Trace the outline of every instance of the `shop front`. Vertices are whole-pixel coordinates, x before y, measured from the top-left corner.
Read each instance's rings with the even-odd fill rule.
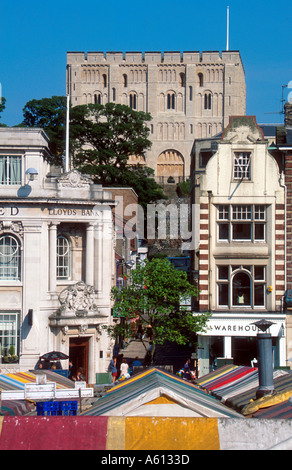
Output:
[[[199,377],[206,374],[220,366],[231,363],[237,365],[251,366],[256,363],[257,355],[257,335],[259,332],[258,327],[253,324],[262,319],[270,320],[273,323],[268,331],[272,336],[274,367],[281,367],[286,366],[285,341],[285,315],[277,313],[267,313],[266,315],[256,314],[214,313],[208,323],[207,331],[198,337],[198,348],[197,352],[199,368]]]

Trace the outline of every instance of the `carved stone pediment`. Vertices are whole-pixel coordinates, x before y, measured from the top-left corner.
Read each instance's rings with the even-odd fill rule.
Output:
[[[256,121],[254,116],[232,116],[228,125],[225,129],[222,135],[222,141],[227,142],[239,144],[247,144],[254,143],[260,141],[264,141],[264,135],[262,129],[258,125]]]
[[[74,169],[66,173],[59,178],[58,179],[58,185],[64,188],[80,188],[84,189],[85,188],[89,189],[90,184],[94,184],[91,178],[87,175],[85,175],[81,174],[78,170]]]

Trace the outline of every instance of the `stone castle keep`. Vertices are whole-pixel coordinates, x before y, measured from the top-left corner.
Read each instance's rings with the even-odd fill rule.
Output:
[[[201,52],[106,52],[67,52],[67,89],[73,106],[84,104],[114,102],[130,106],[133,109],[151,113],[152,119],[149,125],[152,147],[144,157],[132,157],[131,163],[139,162],[153,168],[158,182],[166,183],[169,177],[173,177],[176,183],[190,176],[190,154],[195,139],[211,137],[221,132],[228,125],[230,115],[244,115],[246,111],[246,90],[244,69],[239,51],[207,51]]]

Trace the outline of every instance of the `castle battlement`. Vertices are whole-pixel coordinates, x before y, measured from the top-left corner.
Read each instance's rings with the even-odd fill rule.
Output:
[[[161,64],[165,63],[172,64],[193,64],[208,63],[212,64],[241,62],[241,59],[239,51],[205,51],[201,52],[197,51],[186,51],[182,52],[178,51],[167,51],[163,52],[159,51],[147,51],[143,52],[139,51],[130,51],[122,52],[117,51],[109,52],[92,51],[88,52],[67,52],[67,64],[73,66],[85,63],[89,65],[100,64],[145,64]]]

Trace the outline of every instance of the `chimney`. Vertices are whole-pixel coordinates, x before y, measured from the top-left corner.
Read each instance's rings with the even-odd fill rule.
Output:
[[[284,126],[287,127],[292,127],[292,103],[288,102],[286,102],[284,108],[285,117],[284,120]]]

